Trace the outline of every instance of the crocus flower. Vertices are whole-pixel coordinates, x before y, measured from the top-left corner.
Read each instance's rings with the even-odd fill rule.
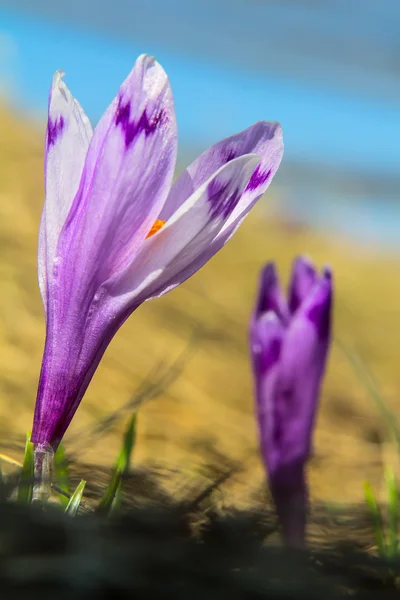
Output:
[[[284,540],[288,546],[297,547],[304,545],[308,502],[308,492],[305,474],[305,465],[310,455],[313,429],[316,415],[321,384],[323,378],[331,337],[332,273],[326,268],[320,277],[314,267],[307,259],[300,257],[294,261],[290,285],[288,302],[283,296],[274,264],[268,263],[262,271],[258,298],[250,325],[250,342],[255,382],[256,408],[260,437],[261,453],[268,472],[270,488],[282,529]]]
[[[218,143],[199,156],[173,184],[177,147],[177,132],[173,98],[168,79],[161,66],[151,57],[142,54],[94,131],[78,102],[72,96],[58,71],[54,76],[50,93],[45,155],[45,201],[39,233],[39,280],[46,318],[46,338],[31,438],[37,449],[48,447],[56,448],[65,432],[111,339],[130,314],[146,300],[160,296],[183,282],[207,262],[231,237],[251,208],[266,190],[279,166],[283,151],[281,127],[277,123],[259,122],[242,132]]]

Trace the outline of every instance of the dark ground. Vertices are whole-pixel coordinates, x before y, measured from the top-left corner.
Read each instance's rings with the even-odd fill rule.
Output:
[[[94,513],[92,507],[108,477],[108,473],[99,471],[92,465],[80,465],[79,474],[88,479],[88,488],[84,506],[77,518],[66,518],[54,505],[44,509],[4,503],[0,509],[0,599],[39,598],[43,600],[127,598],[158,598],[224,600],[273,598],[300,600],[352,598],[361,599],[378,598],[382,600],[400,597],[390,568],[370,552],[373,538],[369,520],[362,506],[334,512],[322,506],[312,507],[309,531],[309,550],[302,552],[289,552],[281,547],[272,509],[260,509],[263,490],[255,501],[255,510],[241,511],[229,507],[229,499],[221,497],[218,484],[227,474],[214,475],[214,481],[205,487],[192,486],[179,502],[162,490],[159,476],[143,471],[133,472],[126,485],[125,512],[120,517],[109,520]],[[392,571],[400,572],[400,565],[394,565]]]

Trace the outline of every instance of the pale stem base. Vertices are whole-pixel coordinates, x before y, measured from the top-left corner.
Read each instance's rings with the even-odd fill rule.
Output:
[[[34,485],[33,489],[32,502],[36,502],[45,503],[50,497],[53,472],[54,454],[53,448],[49,444],[38,444],[34,450]]]

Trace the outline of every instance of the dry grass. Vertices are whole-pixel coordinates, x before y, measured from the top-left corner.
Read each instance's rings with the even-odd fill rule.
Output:
[[[237,504],[246,504],[255,489],[262,485],[263,475],[257,451],[256,430],[252,412],[252,386],[247,353],[247,321],[253,303],[258,272],[264,260],[275,259],[282,273],[287,274],[293,255],[308,252],[318,264],[328,263],[334,268],[336,280],[335,334],[338,339],[357,346],[377,378],[389,403],[396,409],[400,385],[400,373],[397,362],[400,339],[400,294],[399,259],[382,257],[375,249],[360,248],[349,241],[283,225],[269,218],[260,218],[260,211],[250,217],[227,247],[199,273],[179,289],[159,300],[145,304],[126,323],[110,346],[65,440],[91,425],[125,402],[147,374],[162,361],[172,361],[185,348],[195,326],[201,333],[195,353],[176,382],[163,394],[142,409],[139,420],[139,432],[135,458],[138,464],[156,464],[189,477],[197,475],[212,454],[221,454],[244,465],[245,471],[226,487]],[[43,197],[43,170],[42,131],[0,109],[0,271],[1,275],[0,370],[0,424],[5,444],[14,434],[22,439],[30,427],[43,345],[44,322],[36,275],[37,232]],[[367,478],[377,485],[380,481],[382,453],[389,436],[376,410],[339,349],[335,346],[332,353],[322,401],[315,441],[315,456],[311,465],[312,495],[320,499],[335,502],[356,502],[362,498],[362,481]],[[90,446],[80,458],[109,465],[115,455],[121,429],[121,425],[94,446]]]

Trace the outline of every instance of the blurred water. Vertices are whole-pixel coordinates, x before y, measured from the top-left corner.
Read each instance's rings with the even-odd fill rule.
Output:
[[[93,120],[97,120],[131,67],[135,57],[143,51],[155,54],[168,72],[174,89],[183,155],[191,156],[208,145],[263,118],[281,121],[285,134],[285,160],[277,181],[286,189],[286,206],[301,219],[355,232],[391,245],[398,243],[399,224],[400,102],[399,53],[400,3],[387,0],[381,9],[371,0],[362,3],[330,2],[245,2],[237,0],[189,3],[154,0],[150,3],[122,0],[90,2],[54,3],[38,0],[34,4],[35,15],[29,13],[31,2],[19,0],[18,6],[27,10],[16,13],[1,7],[9,3],[0,0],[0,43],[5,40],[13,52],[0,58],[9,93],[21,108],[44,115],[51,73],[58,68],[66,70],[68,83]]]

